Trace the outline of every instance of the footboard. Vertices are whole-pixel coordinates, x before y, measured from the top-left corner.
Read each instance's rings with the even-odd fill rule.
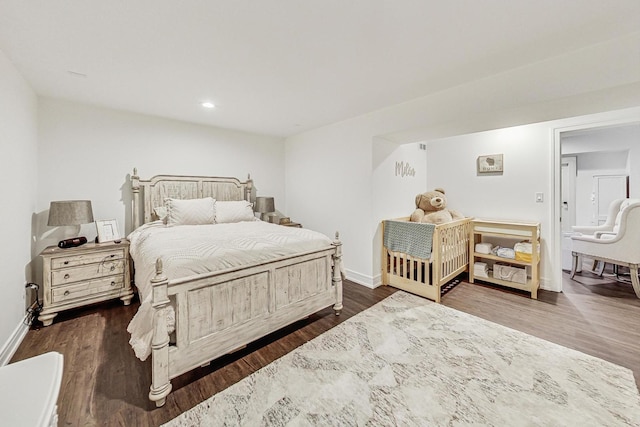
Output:
[[[341,245],[336,235],[336,241],[325,249],[276,259],[271,261],[188,278],[169,281],[162,273],[162,262],[158,261],[153,286],[154,328],[152,347],[152,381],[149,398],[161,407],[171,390],[171,379],[241,347],[255,340],[331,305],[338,315],[342,308]],[[176,313],[175,343],[170,343],[165,313],[170,303],[174,305]]]
[[[430,299],[440,303],[442,286],[453,279],[468,268],[469,260],[468,246],[471,218],[465,218],[444,224],[436,225],[433,229],[433,233],[430,257],[416,257],[404,252],[394,251],[383,245],[382,252],[382,284],[393,286]],[[385,226],[383,221],[383,236]],[[402,222],[408,218],[401,218]],[[424,224],[415,224],[419,226]]]

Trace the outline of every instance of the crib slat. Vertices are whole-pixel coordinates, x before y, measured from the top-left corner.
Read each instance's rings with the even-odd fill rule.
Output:
[[[393,274],[394,276],[398,276],[399,275],[400,267],[399,263],[400,263],[399,257],[397,252],[392,252],[393,261],[393,265],[394,269],[393,270]]]
[[[413,263],[413,257],[411,257],[408,255],[407,254],[407,259],[409,262],[409,267],[408,269],[409,273],[409,277],[406,278],[409,279],[413,280],[413,274],[414,270]]]

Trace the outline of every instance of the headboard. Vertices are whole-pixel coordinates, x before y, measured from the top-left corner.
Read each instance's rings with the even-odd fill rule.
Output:
[[[147,180],[141,180],[137,173],[137,168],[134,168],[131,183],[133,195],[133,223],[134,229],[141,225],[140,219],[145,223],[152,221],[155,207],[164,206],[164,198],[191,199],[209,197],[222,201],[245,200],[251,201],[253,182],[250,176],[243,182],[236,178],[225,177],[190,176],[168,175],[157,175]],[[141,204],[140,193],[142,188],[143,200]]]

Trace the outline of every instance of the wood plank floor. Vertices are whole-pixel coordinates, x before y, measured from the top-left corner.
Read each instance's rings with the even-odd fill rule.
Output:
[[[357,313],[397,291],[389,286],[372,290],[346,281],[344,288],[344,312],[337,318],[329,308],[265,338],[236,353],[214,361],[210,366],[198,369],[173,380],[173,390],[164,407],[156,409],[147,398],[150,381],[151,362],[136,359],[128,343],[127,325],[137,309],[137,303],[125,308],[117,301],[59,314],[51,327],[32,327],[13,358],[13,362],[50,351],[58,351],[64,355],[64,373],[58,405],[59,425],[80,426],[95,425],[156,426],[171,419]],[[602,280],[589,273],[585,273],[575,281],[565,280],[563,293],[540,291],[537,302],[520,292],[463,282],[443,297],[442,304],[627,367],[634,372],[636,383],[640,385],[640,301],[634,294],[630,284],[622,284],[608,279]]]

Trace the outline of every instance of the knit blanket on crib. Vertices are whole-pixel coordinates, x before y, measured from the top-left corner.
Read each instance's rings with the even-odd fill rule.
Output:
[[[434,224],[392,220],[384,220],[384,237],[383,235],[384,246],[389,250],[395,252],[401,252],[416,258],[425,259],[429,259],[431,255],[433,235],[435,228]]]

